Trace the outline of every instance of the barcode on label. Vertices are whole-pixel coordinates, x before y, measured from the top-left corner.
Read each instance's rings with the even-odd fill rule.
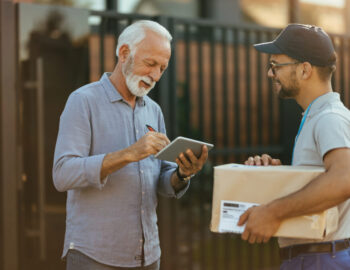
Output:
[[[225,232],[242,233],[244,230],[245,226],[238,226],[237,224],[241,215],[249,208],[258,204],[253,203],[251,203],[232,201],[228,201],[222,200],[221,202],[220,213],[219,232]]]

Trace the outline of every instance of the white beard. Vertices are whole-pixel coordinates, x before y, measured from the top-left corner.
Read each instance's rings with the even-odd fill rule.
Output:
[[[154,87],[156,83],[156,82],[151,80],[149,77],[136,75],[132,73],[133,64],[133,60],[132,56],[129,56],[129,58],[125,64],[122,69],[123,74],[125,78],[127,87],[132,94],[138,97],[142,97],[148,94]],[[140,87],[139,85],[140,81],[144,81],[146,83],[150,85],[150,87],[148,88]]]

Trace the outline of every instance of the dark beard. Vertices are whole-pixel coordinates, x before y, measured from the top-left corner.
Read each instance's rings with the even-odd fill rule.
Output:
[[[296,80],[296,75],[294,71],[291,75],[289,85],[284,85],[278,80],[273,80],[277,82],[281,85],[281,89],[278,94],[280,98],[294,98],[298,95],[300,91],[300,87],[297,81]]]
[[[282,98],[294,98],[299,92],[299,88],[297,87],[283,87],[283,85],[279,93],[279,97]]]

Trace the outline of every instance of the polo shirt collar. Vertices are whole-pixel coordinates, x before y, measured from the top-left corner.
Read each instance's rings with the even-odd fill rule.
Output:
[[[111,72],[107,72],[103,74],[100,80],[101,83],[111,103],[117,102],[118,101],[122,101],[126,102],[119,92],[112,83],[109,78],[111,76]],[[138,105],[143,106],[145,105],[145,99],[142,97],[138,97],[137,96],[136,101],[138,104]]]
[[[340,97],[339,93],[334,92],[330,92],[320,96],[314,100],[311,106],[309,111],[308,116],[313,116],[317,114],[324,109],[324,106],[331,103],[338,102],[340,101]]]

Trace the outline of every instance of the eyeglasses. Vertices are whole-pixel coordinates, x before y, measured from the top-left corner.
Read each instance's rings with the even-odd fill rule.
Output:
[[[269,69],[271,69],[274,76],[275,74],[276,76],[276,72],[275,69],[278,67],[286,66],[291,65],[298,64],[301,62],[296,61],[298,62],[279,63],[271,62],[269,64]]]

